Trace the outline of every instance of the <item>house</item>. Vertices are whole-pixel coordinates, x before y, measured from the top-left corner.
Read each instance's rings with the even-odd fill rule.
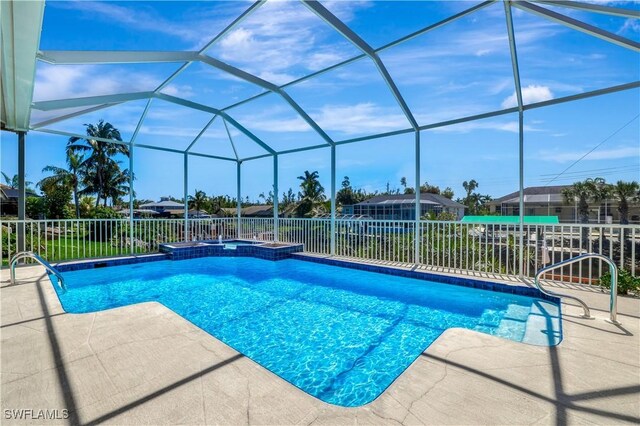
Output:
[[[0,184],[0,215],[18,215],[18,189],[7,186],[9,185]],[[27,189],[25,192],[27,197],[41,197],[32,190]]]
[[[241,212],[241,217],[267,218],[273,218],[273,205],[254,205],[252,206],[242,207]],[[228,216],[236,216],[237,212],[236,208],[223,208],[222,211]],[[280,216],[282,216],[282,212],[280,212]]]
[[[184,211],[184,204],[179,202],[171,201],[169,197],[161,197],[160,202],[155,202],[147,203],[140,205],[140,209],[151,210],[163,215],[167,216],[172,215],[178,210],[182,210],[182,214]]]
[[[342,215],[368,216],[374,219],[393,220],[415,220],[415,194],[395,194],[391,195],[379,195],[357,204],[353,205],[346,205],[342,207]],[[429,193],[420,193],[420,216],[423,217],[430,213],[438,214],[442,212],[453,213],[458,220],[464,216],[464,212],[465,206],[441,195]]]
[[[569,189],[572,185],[558,185],[554,186],[540,186],[524,188],[524,216],[558,216],[560,222],[567,223],[576,223],[580,221],[577,202],[567,203],[563,194],[564,189]],[[589,202],[589,223],[619,223],[618,200],[604,200],[598,203]],[[491,212],[504,216],[519,216],[519,191],[515,191],[502,197],[495,199],[488,203]],[[638,202],[629,204],[629,222],[635,224],[640,223],[640,206]]]

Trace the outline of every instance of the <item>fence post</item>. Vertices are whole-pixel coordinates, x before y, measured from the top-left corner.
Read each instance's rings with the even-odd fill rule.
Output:
[[[420,263],[420,223],[421,207],[420,203],[421,199],[420,188],[420,132],[416,130],[415,135],[415,206],[414,210],[415,214],[414,233],[414,264],[417,265]]]
[[[183,181],[184,189],[183,187],[184,201],[184,241],[189,241],[189,236],[188,238],[189,233],[188,202],[188,153],[186,152],[184,153],[183,174]]]
[[[336,150],[335,145],[331,145],[331,194],[330,217],[330,253],[332,257],[336,254]]]
[[[26,229],[25,225],[26,209],[26,193],[25,170],[25,132],[18,132],[18,218],[19,222],[17,228],[17,252],[25,251],[25,233]]]
[[[279,241],[279,211],[278,188],[278,155],[274,153],[273,160],[274,161],[273,168],[273,180],[274,178],[273,187],[274,194],[273,197],[273,215],[274,227],[273,225],[274,233],[274,240],[275,242]]]
[[[237,161],[237,198],[236,209],[237,223],[236,238],[240,239],[241,235],[241,178],[241,169],[242,161]]]

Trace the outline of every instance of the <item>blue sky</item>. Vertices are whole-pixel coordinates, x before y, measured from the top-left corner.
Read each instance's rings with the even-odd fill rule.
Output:
[[[499,2],[476,13],[379,53],[419,124],[427,124],[515,106],[515,97],[503,5]],[[525,186],[544,185],[603,140],[601,146],[552,183],[563,184],[593,176],[630,180],[640,178],[640,93],[638,89],[530,111],[525,114]],[[251,4],[244,2],[76,2],[51,1],[46,3],[41,50],[198,50]],[[514,22],[525,103],[537,102],[640,80],[639,54],[516,9]],[[298,2],[268,2],[205,53],[279,85],[360,54],[358,50]],[[518,189],[518,148],[517,115],[513,114],[422,132],[421,180],[443,187],[450,186],[461,196],[463,180],[477,179],[480,191],[497,197]],[[285,89],[334,140],[342,140],[411,127],[371,60],[363,59]],[[153,90],[181,64],[55,66],[38,63],[34,101]],[[346,1],[322,3],[375,49],[479,2],[400,2]],[[388,181],[395,188],[404,175],[412,186],[414,181],[413,135],[407,134],[337,147],[337,184],[348,174],[354,186],[383,191]],[[324,141],[280,96],[269,94],[227,112],[277,151],[320,144]],[[262,92],[261,88],[195,62],[162,91],[167,94],[221,108]],[[213,116],[154,99],[136,143],[184,150]],[[156,199],[163,195],[182,196],[183,155],[138,148],[135,156],[136,190],[140,198]],[[189,193],[199,188],[210,194],[235,194],[235,163],[194,157],[190,158]],[[133,101],[52,125],[53,129],[83,133],[83,124],[103,118],[120,129],[125,140],[132,135],[146,101]],[[296,177],[306,170],[318,170],[324,187],[329,190],[329,149],[280,156],[280,192],[297,187]],[[30,131],[27,148],[27,179],[37,181],[43,177],[40,169],[49,164],[63,165],[66,138]],[[557,7],[552,9],[636,41],[640,40],[640,22]],[[243,194],[255,200],[258,194],[272,189],[272,162],[269,158],[243,163]],[[194,152],[229,157],[235,156],[222,121],[217,119],[193,148]],[[2,132],[1,167],[9,176],[17,172],[15,136]],[[234,128],[229,129],[240,157],[264,154],[264,150]],[[51,114],[33,111],[32,124],[50,118]],[[612,2],[614,6],[638,9],[638,2]]]

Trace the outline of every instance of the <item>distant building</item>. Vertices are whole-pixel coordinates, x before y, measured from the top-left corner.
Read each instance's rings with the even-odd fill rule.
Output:
[[[0,215],[18,215],[18,189],[12,188],[8,185],[0,184]],[[26,197],[41,197],[31,190],[26,190]]]
[[[563,194],[564,190],[570,188],[570,185],[531,187],[524,188],[524,216],[558,216],[560,222],[569,223],[576,223],[580,220],[577,208],[577,201],[572,204],[567,202]],[[599,203],[589,202],[589,223],[596,223],[619,222],[618,202],[614,200],[605,200]],[[519,216],[519,190],[496,199],[488,203],[491,212],[504,216]],[[640,223],[640,206],[637,202],[629,204],[629,223]]]
[[[346,205],[342,207],[342,215],[370,216],[372,219],[391,220],[415,220],[415,194],[397,194],[393,195],[379,195],[357,204],[353,205]],[[464,215],[465,206],[441,195],[428,193],[422,193],[420,196],[420,216],[423,217],[430,213],[438,214],[442,212],[446,212],[454,214],[459,221]]]
[[[140,209],[152,210],[158,213],[163,214],[173,215],[176,210],[182,210],[182,214],[184,211],[184,204],[169,200],[169,197],[161,197],[160,202],[155,202],[147,203],[140,205]]]
[[[273,205],[255,205],[241,208],[241,216],[244,217],[267,218],[273,218]],[[238,213],[235,207],[233,208],[224,208],[222,209],[227,216],[234,216]],[[282,217],[282,211],[281,214]]]

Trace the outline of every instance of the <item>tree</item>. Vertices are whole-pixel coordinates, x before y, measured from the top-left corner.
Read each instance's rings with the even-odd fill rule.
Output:
[[[6,173],[2,172],[2,175],[5,182],[11,189],[17,189],[19,185],[19,177],[16,173],[13,177],[10,178]],[[26,192],[35,193],[34,189],[29,188],[33,183],[30,181],[25,181],[25,190]]]
[[[342,206],[355,204],[354,196],[354,192],[352,187],[348,176],[345,176],[343,180],[341,185],[341,189],[336,193],[336,203]]]
[[[464,181],[462,185],[466,192],[466,198],[469,198],[474,190],[478,188],[479,184],[478,183],[475,179],[471,179],[470,181]]]
[[[103,206],[106,207],[108,199],[111,199],[113,205],[119,204],[121,201],[121,197],[129,193],[129,169],[121,170],[118,163],[114,161],[109,163],[108,164],[104,171],[104,183],[103,196],[104,202]],[[135,191],[133,195],[135,196]]]
[[[603,199],[604,194],[607,192],[602,189],[606,182],[601,178],[589,178],[583,181],[575,182],[571,187],[564,189],[562,193],[567,203],[572,204],[577,201],[577,206],[580,223],[589,223],[589,201],[594,201],[598,202]]]
[[[204,206],[208,201],[208,199],[205,192],[201,190],[196,190],[194,196],[189,196],[188,207],[197,211],[203,210]]]
[[[309,214],[317,204],[322,203],[326,199],[323,186],[319,183],[319,175],[317,171],[311,172],[305,170],[304,175],[297,177],[301,181],[299,195],[300,201],[297,210],[299,216],[304,216]]]
[[[449,199],[453,199],[454,195],[454,191],[449,187],[446,187],[440,194]]]
[[[84,160],[83,164],[86,170],[84,194],[96,194],[96,208],[104,198],[106,205],[106,199],[110,197],[107,193],[113,193],[114,189],[107,186],[115,181],[112,177],[118,175],[113,173],[116,166],[119,170],[119,164],[112,158],[119,154],[129,157],[129,151],[127,146],[122,144],[106,142],[98,139],[111,139],[117,141],[122,141],[120,133],[113,125],[100,119],[97,124],[85,124],[86,130],[86,138],[72,137],[68,139],[67,150],[68,153],[89,153],[88,157]]]
[[[490,212],[485,204],[489,203],[492,199],[491,195],[485,194],[473,193],[479,187],[479,183],[473,179],[469,181],[464,181],[462,185],[467,195],[462,199],[458,199],[457,201],[465,205],[470,215],[485,215]],[[453,196],[453,192],[450,188],[446,188],[447,194]]]
[[[431,185],[427,182],[425,182],[422,186],[421,184],[420,191],[421,193],[425,193],[440,194],[440,187]]]
[[[75,208],[76,218],[80,218],[79,195],[79,185],[85,176],[84,169],[84,157],[73,152],[68,151],[67,154],[67,162],[69,170],[59,167],[50,165],[43,168],[41,172],[50,172],[54,175],[42,179],[39,185],[46,185],[55,183],[62,184],[67,184],[71,186],[73,193]]]
[[[86,218],[91,217],[95,208],[94,206],[95,200],[93,197],[88,196],[84,196],[80,198],[79,207],[80,217]],[[134,204],[135,209],[140,206],[136,207]]]
[[[611,186],[611,194],[618,202],[618,211],[620,215],[620,224],[626,225],[628,223],[629,202],[632,202],[640,200],[640,184],[636,181],[627,182],[619,180],[616,184]]]
[[[406,177],[401,177],[400,181],[400,185],[404,188],[404,192],[406,193],[407,185],[407,181]]]
[[[55,219],[66,219],[73,216],[69,207],[72,197],[72,188],[66,183],[51,183],[41,187],[44,194],[44,203],[46,207],[46,211],[48,212],[48,218]]]
[[[258,197],[260,199],[262,199],[264,204],[267,205],[271,205],[273,204],[274,196],[273,191],[269,191],[267,195],[263,194],[265,193],[260,193]]]

